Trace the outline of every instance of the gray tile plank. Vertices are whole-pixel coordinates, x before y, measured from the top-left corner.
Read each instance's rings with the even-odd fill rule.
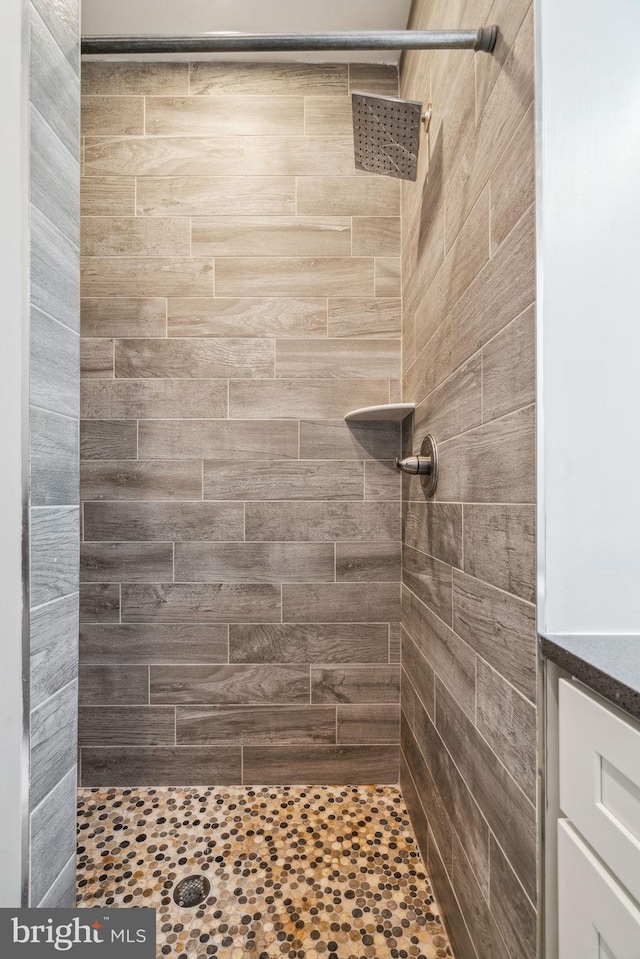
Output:
[[[31,905],[38,905],[48,893],[64,867],[75,853],[76,845],[76,771],[74,766],[46,798],[31,814],[30,823],[31,844],[30,853],[30,880],[29,901]]]
[[[336,728],[335,708],[328,706],[291,705],[265,706],[178,706],[176,719],[178,744],[201,744],[230,743],[246,745],[271,744],[331,744],[335,742]]]
[[[84,460],[123,460],[128,459],[135,460],[137,456],[137,422],[133,422],[117,420],[82,420],[80,426],[80,457]]]
[[[138,747],[127,749],[119,747],[85,747],[82,751],[82,785],[118,787],[125,786],[184,786],[188,784],[199,785],[224,785],[241,784],[241,747],[228,746],[209,747]]]
[[[346,705],[342,704],[337,706],[337,742],[342,744],[391,743],[398,743],[400,732],[400,706],[395,704],[362,704]]]
[[[253,463],[235,463],[222,460],[205,460],[203,465],[204,471],[204,498],[214,500],[288,500],[363,500],[363,464],[357,461],[263,460]]]
[[[321,667],[311,666],[311,688],[312,702],[340,704],[357,703],[398,703],[400,695],[400,668],[396,665],[355,665],[351,666],[333,666]]]
[[[388,380],[382,378],[376,379],[350,379],[346,381],[333,379],[310,379],[303,382],[299,379],[255,380],[230,380],[229,387],[230,416],[235,419],[260,418],[307,418],[330,419],[343,417],[345,413],[362,406],[377,405],[388,402],[389,392]]]
[[[344,542],[336,544],[336,582],[401,582],[401,542],[377,543],[354,543]]]
[[[465,920],[479,955],[490,956],[494,959],[506,959],[510,957],[489,906],[486,896],[476,879],[457,835],[453,836],[453,855],[452,878],[453,884],[461,903]]]
[[[30,383],[30,403],[34,406],[70,417],[78,417],[79,338],[78,334],[35,308],[31,313],[30,360],[31,364]]]
[[[246,504],[246,541],[337,541],[386,542],[400,539],[400,515],[399,504],[394,503],[284,502],[251,502]]]
[[[81,491],[84,500],[173,501],[198,501],[202,499],[202,462],[189,462],[153,461],[137,462],[124,460],[81,462]]]
[[[476,355],[459,368],[444,382],[419,403],[415,410],[414,432],[417,450],[425,434],[432,433],[440,443],[483,423],[482,362],[480,355]]]
[[[143,583],[169,582],[173,581],[173,547],[171,543],[82,543],[80,553],[80,577],[85,582],[123,582]]]
[[[484,423],[520,408],[528,406],[535,402],[536,333],[535,328],[535,309],[531,306],[484,347],[482,352],[483,414]]]
[[[398,776],[398,751],[395,745],[358,745],[314,746],[306,745],[303,751],[284,746],[248,746],[243,748],[243,783],[250,784],[325,784],[396,783]]]
[[[30,624],[30,706],[34,709],[77,677],[78,639],[78,594],[74,594],[41,607],[31,613]]]
[[[177,582],[245,583],[334,582],[334,548],[332,543],[225,543],[220,545],[204,542],[180,543],[175,545],[175,578]],[[236,539],[242,536],[242,529]],[[233,537],[226,536],[227,541]]]
[[[400,455],[400,429],[397,423],[371,422],[349,424],[342,420],[304,420],[300,421],[300,455],[301,459],[339,460],[356,459],[393,460]]]
[[[253,585],[219,584],[173,584],[146,586],[133,584],[122,586],[122,622],[177,623],[281,622],[281,594],[279,588],[266,584]]]
[[[119,706],[85,705],[80,707],[78,719],[78,743],[79,747],[94,746],[150,746],[175,745],[175,709],[170,706]]]
[[[102,584],[80,584],[79,613],[80,624],[99,623],[118,623],[120,619],[120,584]]]
[[[80,326],[79,305],[78,248],[36,207],[31,204],[31,255],[30,259],[31,293],[32,305],[77,332]]]
[[[276,377],[281,378],[331,378],[398,379],[400,375],[400,348],[397,341],[390,340],[355,338],[351,339],[289,339],[276,340]]]
[[[461,568],[463,551],[462,506],[458,504],[427,502],[409,502],[403,505],[403,541],[407,546],[430,555],[447,564]]]
[[[394,460],[366,460],[364,464],[365,484],[365,500],[400,500],[402,495],[402,475],[396,466]]]
[[[191,625],[113,624],[85,624],[80,628],[79,655],[81,664],[124,664],[203,663],[226,662],[228,658],[228,627],[224,625],[203,626]]]
[[[79,74],[80,66],[79,8],[76,0],[32,0],[33,5],[51,34],[55,42],[69,62],[75,73]]]
[[[31,605],[34,607],[76,592],[78,588],[79,509],[75,507],[56,507],[40,509],[36,508],[31,510]]]
[[[149,668],[141,665],[133,666],[129,664],[115,666],[93,665],[80,665],[79,670],[79,706],[110,705],[147,705],[149,701]]]
[[[404,546],[402,554],[402,579],[404,584],[424,603],[428,606],[448,625],[452,625],[452,570],[450,566],[436,559],[408,546]]]
[[[424,710],[433,718],[435,714],[435,684],[434,671],[430,663],[426,660],[419,647],[412,639],[408,633],[403,628],[401,660],[402,664],[401,683],[403,708],[414,728],[416,727],[416,720],[411,711],[416,709],[417,705],[413,700],[414,693]]]
[[[187,94],[189,83],[189,67],[186,63],[166,62],[84,61],[82,73],[82,91],[84,95],[115,96],[137,95],[142,96]]]
[[[398,298],[369,297],[365,298],[336,298],[328,300],[328,332],[330,337],[400,337],[402,314],[402,300]]]
[[[63,775],[75,766],[77,745],[77,720],[78,686],[74,680],[31,712],[30,743],[30,803],[33,810],[58,783]]]
[[[293,421],[263,421],[195,420],[185,421],[163,420],[146,420],[139,423],[139,455],[141,459],[205,459],[213,454],[218,458],[242,458],[248,455],[257,459],[298,458],[298,423]]]
[[[143,377],[205,378],[248,377],[269,377],[274,375],[274,352],[272,340],[265,338],[209,338],[121,339],[116,341],[116,377],[138,378]]]
[[[535,506],[464,504],[464,571],[474,576],[530,602],[535,602],[536,580],[535,525]]]
[[[388,583],[338,583],[334,584],[314,584],[310,585],[286,584],[282,587],[283,622],[307,622],[311,623],[332,622],[391,622],[399,620],[400,608],[400,584]]]
[[[72,66],[65,54],[53,37],[35,6],[30,3],[29,18],[29,96],[31,101],[50,125],[72,156],[79,156],[79,129],[78,98],[79,92],[78,65]],[[51,23],[53,11],[49,10],[46,19]]]
[[[114,341],[110,339],[97,337],[92,338],[82,337],[80,347],[80,375],[82,380],[95,379],[114,379]]]
[[[285,664],[269,665],[262,664],[258,666],[244,665],[151,666],[150,686],[151,702],[157,704],[218,704],[222,705],[245,704],[290,704],[310,702],[309,666]]]
[[[164,297],[112,297],[96,298],[82,297],[81,302],[81,332],[84,337],[162,337],[166,336],[167,315],[167,303]]]
[[[75,908],[76,902],[76,857],[75,852],[62,869],[39,903],[33,903],[41,908],[53,909],[64,908]]]
[[[79,229],[80,225],[79,194],[80,168],[77,154],[70,152],[35,105],[31,102],[29,111],[30,151],[30,185],[32,202],[69,240],[75,248],[79,247]]]
[[[223,380],[164,379],[116,380],[84,380],[81,385],[81,404],[82,416],[88,419],[106,420],[148,418],[156,419],[171,418],[224,418],[227,414],[227,382]]]
[[[326,300],[321,298],[225,297],[186,297],[168,299],[168,336],[173,337],[242,337],[327,336],[327,311]],[[229,143],[225,138],[221,143]]]
[[[56,506],[77,505],[79,500],[78,435],[78,420],[32,407],[30,411],[31,441],[31,500],[33,506]]]
[[[361,663],[386,662],[388,650],[388,625],[362,624],[284,624],[258,625],[234,624],[229,627],[229,662],[242,663]]]
[[[167,503],[160,502],[116,503],[84,501],[84,541],[91,541],[174,541],[201,540],[200,549],[206,552],[211,547],[204,545],[206,541],[226,542],[244,539],[244,511],[241,503],[205,503],[201,502]],[[184,577],[177,575],[178,580]]]
[[[537,939],[538,925],[536,911],[517,879],[507,859],[497,842],[491,838],[491,863],[490,886],[491,907],[498,928],[509,950],[510,954],[520,956],[524,959],[534,959],[537,955]]]

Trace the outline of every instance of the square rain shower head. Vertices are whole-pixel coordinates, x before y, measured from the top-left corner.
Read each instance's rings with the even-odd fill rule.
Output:
[[[422,103],[393,97],[373,95],[354,91],[352,98],[355,156],[356,168],[365,171],[415,181],[417,176],[417,163],[420,139]]]

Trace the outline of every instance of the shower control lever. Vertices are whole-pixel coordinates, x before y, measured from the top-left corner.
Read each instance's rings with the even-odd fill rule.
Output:
[[[435,492],[438,479],[438,456],[436,440],[431,434],[427,434],[422,443],[419,455],[413,455],[402,459],[396,458],[396,467],[405,472],[412,475],[420,475],[423,487],[427,496],[432,496]]]

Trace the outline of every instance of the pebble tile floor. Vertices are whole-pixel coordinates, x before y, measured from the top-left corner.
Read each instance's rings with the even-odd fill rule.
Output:
[[[271,787],[84,789],[79,791],[78,906],[149,907],[157,908],[158,959],[246,959],[407,959],[444,959],[452,955],[399,789],[391,787],[360,786],[326,787],[281,786]],[[184,909],[173,901],[174,886],[186,876],[207,876],[211,889],[203,905]]]

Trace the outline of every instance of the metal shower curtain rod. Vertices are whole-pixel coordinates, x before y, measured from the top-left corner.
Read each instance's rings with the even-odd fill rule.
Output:
[[[163,36],[95,36],[82,38],[81,52],[88,55],[143,54],[192,54],[294,51],[436,50],[469,49],[491,53],[494,49],[498,32],[496,25],[475,30],[427,31],[410,30],[330,33],[322,34],[277,34],[209,33],[196,36],[175,37]]]

